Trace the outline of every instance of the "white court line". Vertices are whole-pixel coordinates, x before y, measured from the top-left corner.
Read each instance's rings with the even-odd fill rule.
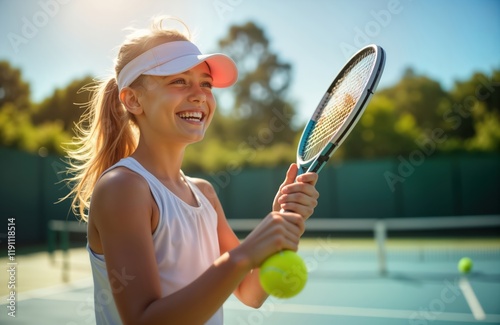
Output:
[[[459,286],[462,291],[475,319],[478,320],[485,320],[486,316],[483,309],[478,300],[474,292],[470,283],[466,277],[461,277],[459,282]]]
[[[70,282],[71,283],[57,285],[50,287],[32,290],[31,291],[19,292],[16,294],[17,302],[31,299],[42,298],[61,293],[63,293],[77,289],[81,289],[91,287],[93,286],[93,281],[92,277],[79,280]],[[4,303],[9,296],[0,297],[0,305],[4,304]]]
[[[243,305],[236,301],[228,301],[224,304],[224,308],[230,310],[239,310],[246,311],[250,313],[262,313],[266,316],[276,312],[281,313],[308,314],[318,315],[341,316],[361,317],[384,318],[414,320],[419,320],[424,318],[414,318],[415,310],[405,310],[385,309],[333,306],[315,305],[289,304],[266,302],[261,309],[252,309]],[[443,312],[435,315],[434,321],[470,322],[475,321],[471,314],[465,313],[459,313]],[[490,314],[487,319],[482,320],[486,323],[500,323],[500,314]]]

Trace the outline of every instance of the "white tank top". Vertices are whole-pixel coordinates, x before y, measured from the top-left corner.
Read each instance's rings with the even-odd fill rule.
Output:
[[[181,289],[192,282],[211,266],[220,255],[217,232],[217,215],[215,209],[195,184],[188,177],[184,177],[195,196],[197,200],[198,206],[194,207],[188,204],[175,195],[133,158],[129,157],[120,161],[106,171],[122,166],[127,168],[142,176],[148,183],[159,210],[159,220],[157,228],[152,235],[159,272],[163,298]],[[96,320],[97,325],[109,324],[111,325],[122,324],[115,304],[113,300],[105,263],[105,256],[94,253],[87,244],[91,264],[94,286],[94,301]],[[223,324],[223,311],[221,307],[206,324],[213,325]],[[125,272],[123,276],[125,282],[127,276]]]

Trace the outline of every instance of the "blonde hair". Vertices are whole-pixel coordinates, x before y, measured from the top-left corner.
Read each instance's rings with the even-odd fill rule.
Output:
[[[92,191],[101,174],[121,159],[131,155],[137,148],[139,133],[134,117],[124,107],[120,101],[116,77],[126,64],[139,55],[152,48],[161,44],[174,41],[182,41],[190,39],[189,31],[182,21],[169,17],[159,17],[154,19],[149,30],[134,30],[120,47],[115,63],[114,69],[115,75],[106,79],[99,81],[94,85],[86,88],[92,92],[91,100],[86,104],[87,110],[82,116],[75,130],[77,134],[67,151],[70,162],[69,173],[73,176],[68,179],[72,188],[67,197],[72,197],[72,211],[83,220],[88,221],[88,212]],[[166,29],[162,26],[168,20],[173,20],[181,23],[188,31],[187,35],[175,29]],[[137,87],[141,82],[142,76],[134,81],[130,87]]]

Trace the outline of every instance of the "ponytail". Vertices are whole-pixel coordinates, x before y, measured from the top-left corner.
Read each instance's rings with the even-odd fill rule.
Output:
[[[119,99],[119,92],[115,77],[102,82],[93,88],[93,95],[86,112],[82,117],[76,129],[78,135],[72,143],[73,149],[67,150],[70,161],[69,171],[73,176],[68,180],[74,184],[71,193],[67,196],[73,196],[72,207],[75,214],[80,216],[83,220],[87,221],[88,211],[92,191],[97,181],[102,173],[121,159],[131,155],[137,146],[138,135],[133,116],[123,107]]]
[[[120,160],[132,154],[137,147],[139,132],[134,116],[126,110],[119,100],[119,90],[115,77],[100,82],[95,86],[88,88],[93,93],[91,101],[87,104],[87,110],[83,115],[75,130],[77,135],[67,150],[70,161],[69,173],[73,176],[68,179],[72,190],[65,198],[72,197],[72,208],[74,213],[87,222],[91,195],[94,187],[102,173]],[[115,75],[118,75],[125,65],[133,59],[147,50],[165,42],[189,40],[189,37],[176,30],[163,28],[163,23],[173,18],[167,17],[159,17],[154,20],[150,30],[136,30],[121,47],[115,62]],[[174,19],[184,25],[181,21]],[[129,87],[134,87],[134,83]]]

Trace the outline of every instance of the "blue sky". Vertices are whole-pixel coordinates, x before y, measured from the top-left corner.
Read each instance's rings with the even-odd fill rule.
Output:
[[[196,42],[204,52],[216,49],[217,40],[225,35],[229,26],[252,20],[264,28],[274,50],[285,60],[292,63],[294,71],[290,97],[297,101],[302,116],[308,116],[335,75],[354,50],[368,43],[380,44],[388,54],[386,68],[379,87],[390,86],[398,81],[406,67],[410,67],[439,81],[446,88],[452,87],[454,80],[467,79],[475,71],[489,72],[494,68],[500,69],[500,0],[492,0],[274,0],[144,0],[140,1],[100,0],[0,0],[0,60],[6,59],[22,70],[24,77],[31,85],[33,99],[38,102],[51,94],[56,87],[63,87],[72,80],[86,75],[103,76],[112,72],[114,54],[127,33],[124,29],[129,26],[147,27],[152,16],[162,14],[177,16],[186,22],[196,35]]]

